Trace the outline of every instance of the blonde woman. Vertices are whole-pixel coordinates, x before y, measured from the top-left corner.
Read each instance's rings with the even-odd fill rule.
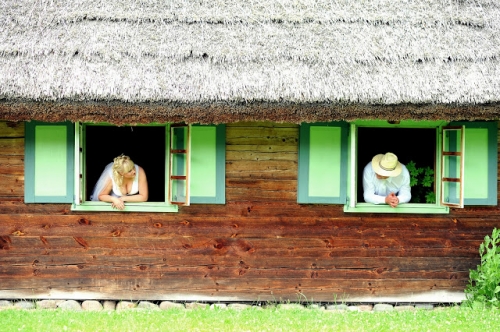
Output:
[[[113,162],[107,165],[96,185],[91,196],[91,201],[99,201],[110,202],[112,207],[121,210],[125,209],[125,202],[144,202],[148,200],[148,186],[145,172],[142,167],[135,164],[128,156],[121,155],[115,158]]]

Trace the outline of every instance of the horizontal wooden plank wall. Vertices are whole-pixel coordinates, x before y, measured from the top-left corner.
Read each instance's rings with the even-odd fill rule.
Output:
[[[0,177],[1,181],[0,192],[0,200],[20,200],[21,202],[24,192],[24,123],[18,123],[4,122],[0,121]]]
[[[23,204],[23,157],[24,133],[22,124],[0,123],[0,174],[0,182],[8,184],[0,189],[0,298],[148,299],[154,300],[243,301],[395,301],[446,302],[458,299],[468,281],[468,271],[479,263],[478,247],[484,236],[500,225],[498,208],[470,208],[454,211],[448,215],[404,215],[344,214],[340,206],[296,205],[298,126],[289,124],[254,123],[239,123],[227,125],[226,191],[227,205],[195,205],[183,208],[177,213],[72,213],[69,205]]]
[[[257,123],[251,124],[243,123],[227,125],[226,134],[226,201],[241,201],[288,202],[295,203],[297,198],[298,144],[298,125],[282,124]]]

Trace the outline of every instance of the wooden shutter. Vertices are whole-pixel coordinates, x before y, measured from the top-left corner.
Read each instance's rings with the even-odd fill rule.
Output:
[[[170,169],[169,176],[169,201],[171,204],[182,205],[190,205],[189,189],[190,169],[190,127],[187,125],[175,125],[171,125],[170,132],[170,161],[169,165]]]
[[[73,124],[68,122],[62,123],[53,123],[27,122],[26,127],[25,152],[25,203],[72,203],[74,191],[74,128]]]
[[[464,160],[464,205],[486,205],[497,206],[497,182],[498,148],[497,138],[498,134],[498,124],[495,120],[490,122],[456,122],[450,124],[453,125],[461,125],[465,126],[465,150],[466,154]]]
[[[334,122],[332,123],[326,123],[302,124],[300,128],[299,157],[298,194],[298,203],[346,204],[347,176],[347,124],[343,122]]]
[[[225,204],[225,125],[193,125],[191,128],[191,155],[190,196],[190,203],[195,204]]]

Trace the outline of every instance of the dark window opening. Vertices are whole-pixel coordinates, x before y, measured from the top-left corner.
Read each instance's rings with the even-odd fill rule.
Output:
[[[357,202],[364,202],[362,181],[364,168],[372,159],[376,155],[391,152],[397,155],[398,159],[402,164],[406,165],[412,160],[418,168],[429,166],[436,173],[435,167],[436,163],[435,159],[436,149],[436,129],[406,128],[370,128],[360,127],[358,130],[358,145],[357,149],[358,153],[357,196]],[[435,174],[433,188],[423,188],[419,186],[412,187],[412,196],[411,203],[426,203],[425,195],[430,190],[435,192]]]
[[[157,127],[149,126],[145,127],[129,126],[124,127],[100,126],[87,125],[85,131],[86,177],[86,200],[90,200],[90,196],[95,184],[105,167],[117,156],[124,154],[129,156],[134,163],[142,167],[145,171],[148,180],[149,202],[165,202],[165,153],[166,149],[165,144],[165,127]]]

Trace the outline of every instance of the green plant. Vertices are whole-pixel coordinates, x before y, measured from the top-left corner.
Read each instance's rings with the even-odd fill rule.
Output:
[[[479,248],[479,252],[481,259],[481,264],[477,266],[477,270],[470,270],[470,278],[469,283],[465,291],[467,299],[464,303],[470,306],[491,306],[500,308],[500,229],[494,228],[491,237],[489,235],[485,236],[484,241]]]
[[[411,201],[415,203],[436,203],[436,196],[434,190],[434,171],[430,166],[424,167],[417,167],[415,161],[410,161],[406,166],[410,174],[410,184],[412,195]]]

